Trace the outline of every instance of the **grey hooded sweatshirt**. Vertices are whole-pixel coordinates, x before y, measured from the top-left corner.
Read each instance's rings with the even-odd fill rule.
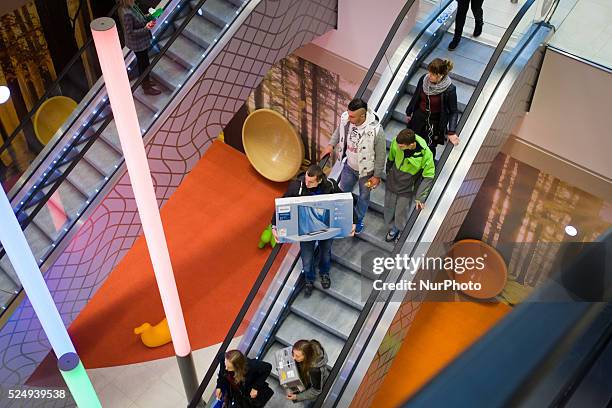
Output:
[[[309,371],[310,381],[310,387],[300,393],[296,394],[297,398],[296,402],[299,401],[312,400],[316,399],[321,392],[324,384],[329,374],[329,368],[327,367],[328,359],[327,355],[325,351],[318,342],[314,342],[316,356],[312,366]],[[306,383],[305,379],[301,380]]]

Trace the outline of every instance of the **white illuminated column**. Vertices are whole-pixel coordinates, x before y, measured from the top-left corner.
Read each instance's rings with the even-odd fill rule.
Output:
[[[171,263],[143,141],[121,47],[114,20],[109,17],[95,19],[91,24],[92,33],[104,80],[129,175],[159,290],[188,400],[192,398],[198,386],[191,350]]]
[[[86,372],[76,353],[75,348],[70,338],[36,261],[10,203],[1,185],[0,187],[0,241],[11,263],[51,345],[58,360],[60,371],[78,407],[89,407],[96,408],[101,406],[94,389]]]

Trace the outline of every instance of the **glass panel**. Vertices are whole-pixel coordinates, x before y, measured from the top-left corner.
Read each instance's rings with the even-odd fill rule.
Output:
[[[405,52],[412,46],[412,41],[408,41],[408,35],[417,25],[424,28],[426,23],[437,15],[452,2],[448,0],[415,0],[413,4],[401,22],[382,58],[376,67],[375,73],[372,79],[368,82],[367,87],[363,95],[363,99],[368,100],[379,82],[386,84],[394,76],[404,60]]]

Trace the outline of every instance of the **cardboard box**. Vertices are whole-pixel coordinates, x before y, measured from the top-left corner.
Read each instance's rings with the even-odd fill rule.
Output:
[[[353,198],[351,193],[338,193],[334,194],[317,195],[298,197],[279,198],[275,199],[277,233],[279,242],[293,242],[319,240],[347,237],[351,235],[353,222]]]
[[[279,350],[275,353],[276,367],[279,378],[280,385],[288,391],[292,393],[298,393],[304,391],[305,387],[300,378],[299,375],[297,366],[292,356],[292,347],[290,346]]]

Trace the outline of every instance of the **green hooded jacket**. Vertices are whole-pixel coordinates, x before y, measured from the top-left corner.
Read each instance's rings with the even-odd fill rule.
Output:
[[[416,134],[417,147],[412,151],[400,149],[395,138],[391,145],[387,162],[387,172],[386,189],[393,193],[400,195],[411,195],[417,187],[415,199],[419,201],[424,202],[429,194],[434,180],[435,172],[434,157],[425,140]]]

